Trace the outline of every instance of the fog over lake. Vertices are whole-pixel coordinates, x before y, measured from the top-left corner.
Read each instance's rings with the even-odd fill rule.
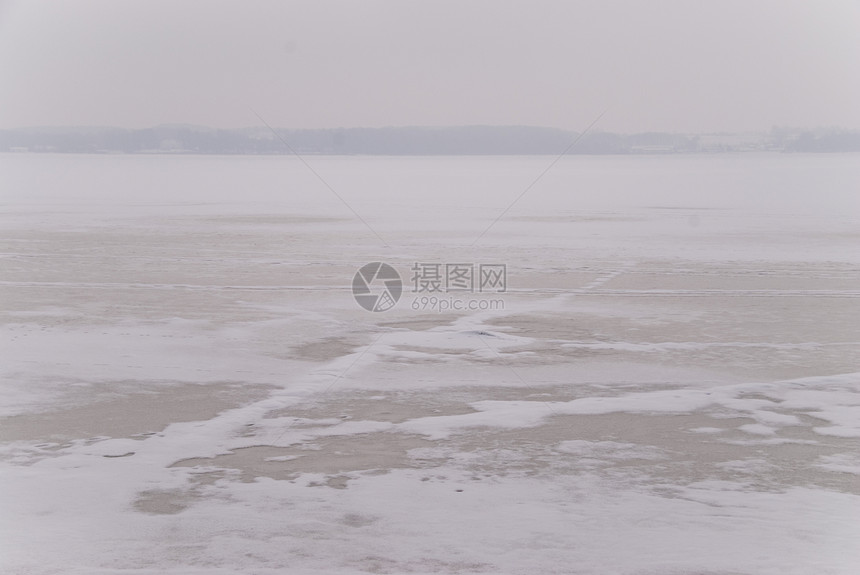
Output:
[[[599,0],[253,0],[74,0],[0,0],[0,575],[858,575],[860,544],[860,2],[849,0]]]

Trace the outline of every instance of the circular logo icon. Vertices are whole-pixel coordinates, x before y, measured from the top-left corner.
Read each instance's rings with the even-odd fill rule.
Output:
[[[391,309],[398,301],[402,293],[402,281],[397,271],[390,265],[380,262],[373,262],[365,265],[358,270],[353,279],[352,292],[357,303],[366,310],[373,312],[382,312]]]

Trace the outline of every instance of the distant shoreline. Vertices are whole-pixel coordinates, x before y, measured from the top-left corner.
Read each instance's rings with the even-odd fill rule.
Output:
[[[189,155],[352,155],[415,156],[520,155],[642,155],[772,151],[830,153],[860,152],[860,131],[832,129],[812,131],[775,128],[768,132],[733,134],[726,133],[686,134],[655,132],[624,134],[594,131],[583,135],[559,129],[527,126],[468,126],[437,128],[421,127],[310,129],[295,130],[258,127],[235,129],[218,129],[186,125],[165,125],[143,129],[130,129],[106,127],[43,127],[0,130],[0,152],[21,153],[154,154]]]

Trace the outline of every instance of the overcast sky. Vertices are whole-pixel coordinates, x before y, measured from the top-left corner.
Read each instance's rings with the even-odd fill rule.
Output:
[[[252,108],[271,124],[291,128],[470,124],[551,126],[580,131],[605,109],[609,109],[598,127],[609,131],[725,131],[768,130],[772,125],[860,127],[860,1],[555,1],[462,0],[394,1],[90,1],[0,1],[0,128],[40,125],[103,125],[145,127],[165,123],[188,123],[222,127],[259,125]]]

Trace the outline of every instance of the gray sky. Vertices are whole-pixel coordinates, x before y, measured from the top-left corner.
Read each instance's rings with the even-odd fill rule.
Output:
[[[106,125],[144,127],[164,123],[191,123],[228,128],[260,124],[249,108],[254,108],[272,125],[297,128],[412,125],[525,124],[580,130],[608,107],[599,127],[611,131],[726,131],[765,130],[774,125],[860,127],[860,2],[855,0],[685,1],[407,1],[220,1],[104,0],[0,2],[0,128],[40,125]]]

